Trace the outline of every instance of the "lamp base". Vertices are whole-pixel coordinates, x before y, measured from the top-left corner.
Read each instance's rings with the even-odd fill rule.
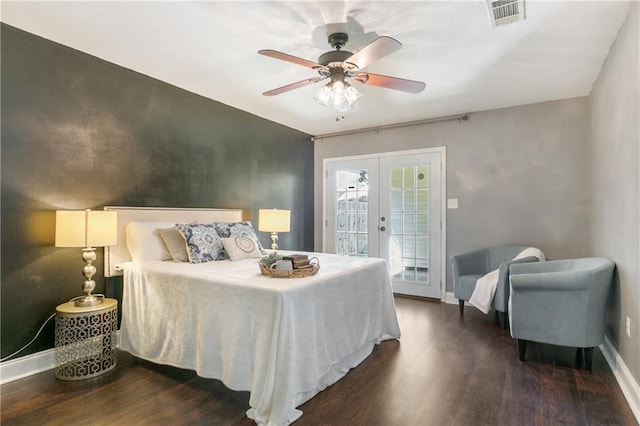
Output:
[[[278,233],[276,232],[272,232],[271,235],[271,242],[272,240],[271,249],[273,250],[277,250],[278,248],[278,243],[277,245],[278,237]]]
[[[103,303],[104,296],[100,295],[98,296],[90,294],[82,296],[75,301],[74,304],[77,307],[89,307],[98,305]]]
[[[103,296],[99,295],[99,296],[92,295],[91,293],[95,288],[96,284],[92,277],[96,273],[96,269],[92,262],[96,260],[96,249],[93,247],[85,247],[82,256],[86,264],[83,269],[83,274],[86,279],[83,284],[83,291],[86,293],[75,301],[75,307],[89,307],[98,305],[103,303]]]

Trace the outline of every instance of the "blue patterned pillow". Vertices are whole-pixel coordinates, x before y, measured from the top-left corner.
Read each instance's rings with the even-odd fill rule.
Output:
[[[227,258],[222,242],[213,224],[176,224],[175,226],[183,236],[186,242],[189,259],[190,263],[203,263]]]
[[[259,250],[262,254],[266,254],[266,253],[257,236],[251,222],[247,221],[241,222],[220,222],[214,223],[215,228],[220,238],[242,237],[245,236],[250,238],[257,242]]]

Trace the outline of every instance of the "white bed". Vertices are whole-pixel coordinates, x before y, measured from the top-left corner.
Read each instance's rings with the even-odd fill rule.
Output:
[[[105,272],[113,275],[119,273],[115,265],[122,269],[124,282],[121,334],[121,348],[138,357],[159,363],[195,370],[200,377],[219,379],[230,389],[250,391],[248,416],[259,424],[286,425],[296,420],[302,413],[297,407],[340,378],[364,360],[381,341],[401,337],[386,263],[380,259],[347,257],[316,253],[321,265],[320,271],[313,277],[290,279],[275,279],[261,275],[255,257],[237,261],[223,260],[196,264],[167,261],[132,262],[121,257],[123,241],[119,241],[117,247],[111,247],[105,254]],[[118,212],[119,227],[124,227],[129,220],[140,220],[140,211],[148,222],[164,222],[170,215],[172,221],[187,223],[197,220],[226,221],[241,221],[241,211],[199,210],[195,220],[190,209],[155,210],[107,207]]]

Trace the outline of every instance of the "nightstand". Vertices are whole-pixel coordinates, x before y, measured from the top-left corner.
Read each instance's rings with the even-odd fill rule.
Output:
[[[117,300],[105,298],[101,304],[88,307],[78,307],[72,302],[61,304],[56,309],[55,332],[55,374],[58,379],[65,380],[81,380],[97,376],[115,368],[117,361]]]

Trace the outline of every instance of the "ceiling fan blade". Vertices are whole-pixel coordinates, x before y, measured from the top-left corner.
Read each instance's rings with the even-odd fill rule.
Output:
[[[311,68],[323,67],[323,66],[315,62],[277,51],[268,49],[258,50],[259,54],[273,58],[278,59],[289,62],[306,67]]]
[[[382,36],[354,52],[352,56],[345,60],[345,61],[356,65],[360,70],[372,63],[400,49],[402,45],[399,41],[387,36]]]
[[[263,93],[264,96],[273,96],[281,94],[289,91],[315,83],[325,79],[326,78],[320,77],[315,77],[303,80],[293,83],[274,89],[268,91]]]
[[[361,72],[363,73],[356,73],[355,80],[368,85],[402,91],[416,94],[422,92],[427,85],[423,82],[375,74]]]

